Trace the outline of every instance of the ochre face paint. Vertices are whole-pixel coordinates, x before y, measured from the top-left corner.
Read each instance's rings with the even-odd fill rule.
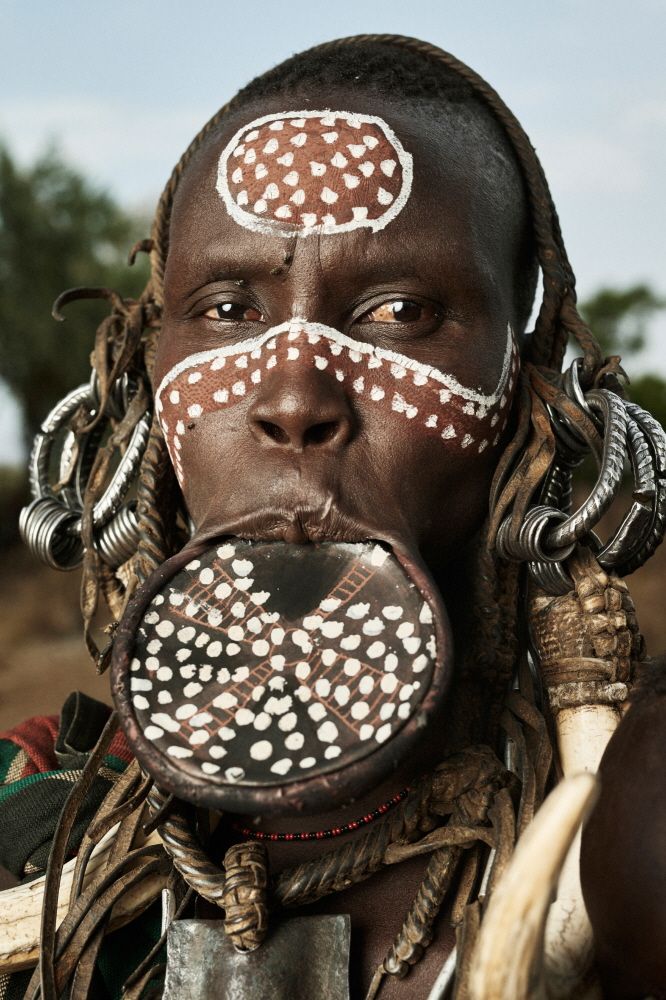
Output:
[[[389,126],[381,118],[339,111],[299,111],[274,114],[257,119],[240,129],[225,147],[219,159],[217,188],[232,218],[241,225],[252,230],[282,236],[345,232],[363,227],[376,231],[385,227],[403,208],[410,194],[412,182],[412,159]]]
[[[234,406],[250,397],[266,379],[279,372],[289,373],[293,366],[308,366],[341,383],[349,395],[361,405],[379,408],[386,420],[407,423],[413,433],[427,435],[444,447],[479,453],[497,444],[507,421],[519,365],[518,353],[511,327],[507,327],[506,345],[497,387],[488,394],[462,386],[455,377],[403,355],[349,337],[332,328],[296,319],[271,329],[258,338],[191,355],[169,370],[156,392],[156,411],[181,488],[188,487],[183,455],[189,433],[201,419]]]

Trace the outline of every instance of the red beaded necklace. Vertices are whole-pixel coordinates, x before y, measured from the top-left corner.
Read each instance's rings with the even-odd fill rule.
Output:
[[[356,830],[371,823],[405,799],[409,792],[408,788],[397,794],[369,813],[345,824],[325,830],[298,832],[272,832],[256,830],[234,823],[233,828],[238,832],[247,837],[255,840],[270,841],[308,841],[334,838]]]

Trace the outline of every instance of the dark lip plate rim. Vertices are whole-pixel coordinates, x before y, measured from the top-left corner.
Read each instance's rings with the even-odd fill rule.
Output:
[[[114,635],[111,669],[111,692],[121,725],[133,753],[161,789],[196,806],[220,812],[225,811],[250,814],[256,811],[266,816],[283,814],[285,808],[315,810],[353,800],[384,780],[403,763],[408,752],[420,743],[429,719],[440,709],[449,686],[453,670],[453,649],[451,631],[446,610],[434,582],[421,562],[393,543],[380,538],[367,539],[368,543],[378,543],[389,548],[409,578],[432,608],[438,653],[429,687],[413,713],[395,735],[360,760],[310,777],[299,778],[279,784],[230,784],[213,776],[195,776],[178,769],[168,757],[143,735],[131,701],[130,682],[136,630],[151,601],[188,562],[232,536],[224,534],[213,540],[209,537],[196,544],[190,543],[155,570],[139,588],[129,603]]]

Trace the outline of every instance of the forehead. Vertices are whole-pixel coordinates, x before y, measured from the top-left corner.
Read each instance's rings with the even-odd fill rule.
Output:
[[[388,124],[381,117],[329,110],[305,110],[265,115],[241,127],[224,148],[219,160],[216,186],[230,216],[241,225],[253,231],[283,236],[344,233],[363,228],[380,231],[402,211],[411,193],[413,160]]]
[[[450,109],[442,113],[376,97],[338,94],[309,99],[324,111],[301,110],[304,99],[281,97],[254,103],[225,119],[198,151],[178,187],[172,214],[169,255],[171,265],[227,255],[270,259],[281,252],[290,236],[314,236],[312,251],[343,267],[354,268],[360,258],[380,256],[385,267],[409,260],[422,264],[451,257],[461,272],[470,266],[499,276],[503,268],[508,272],[522,223],[519,186],[513,166],[490,141],[483,122],[464,112]]]

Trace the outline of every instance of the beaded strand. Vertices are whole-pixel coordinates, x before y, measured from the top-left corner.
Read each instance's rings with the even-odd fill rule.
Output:
[[[356,830],[371,823],[404,800],[408,794],[409,789],[404,789],[369,813],[345,824],[324,830],[297,832],[272,832],[256,830],[234,823],[233,828],[242,835],[253,840],[278,842],[276,841],[306,841],[330,839]]]

